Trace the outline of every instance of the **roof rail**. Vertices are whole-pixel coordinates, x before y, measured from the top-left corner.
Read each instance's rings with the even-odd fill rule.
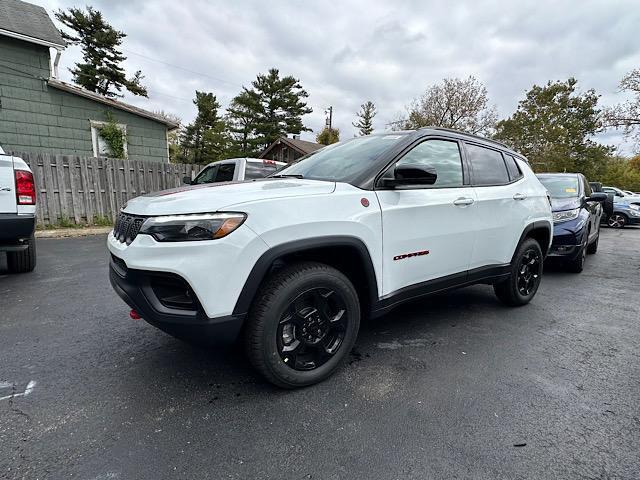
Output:
[[[419,129],[428,129],[444,131],[458,134],[482,140],[487,142],[494,143],[510,150],[513,150],[509,146],[499,141],[491,139],[478,135],[457,130],[449,128],[444,127],[440,127],[426,126]]]

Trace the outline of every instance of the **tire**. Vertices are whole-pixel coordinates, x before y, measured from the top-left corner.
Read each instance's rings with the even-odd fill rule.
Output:
[[[510,274],[508,278],[498,283],[494,284],[494,290],[496,295],[500,301],[509,306],[521,306],[529,303],[535,295],[540,284],[543,271],[543,257],[541,248],[539,244],[535,239],[526,238],[519,246],[512,260],[510,270]]]
[[[589,254],[593,254],[597,253],[599,241],[599,238],[600,232],[598,227],[598,234],[596,238],[592,243],[587,246],[586,253]]]
[[[583,246],[580,250],[577,256],[573,259],[566,262],[566,270],[572,273],[581,273],[583,270],[587,252],[587,247]]]
[[[346,276],[334,268],[318,262],[300,262],[285,267],[268,278],[258,292],[251,308],[243,334],[246,353],[251,363],[266,380],[281,388],[296,388],[315,384],[329,377],[347,357],[355,342],[360,324],[360,306],[356,290]]]
[[[33,233],[28,241],[28,248],[21,251],[7,252],[7,263],[9,271],[13,273],[24,273],[34,271],[36,264],[36,247],[35,236]]]
[[[607,221],[608,226],[614,228],[624,228],[624,226],[628,223],[628,219],[627,218],[624,214],[619,213],[615,213],[611,215],[610,215]]]

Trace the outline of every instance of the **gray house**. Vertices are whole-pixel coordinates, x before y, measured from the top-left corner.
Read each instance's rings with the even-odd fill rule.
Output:
[[[153,160],[168,163],[168,131],[177,128],[177,124],[151,112],[103,96],[61,81],[57,77],[58,63],[65,43],[44,8],[18,0],[0,0],[0,143],[5,151],[26,152],[42,152],[54,154],[72,154],[84,156],[110,156],[109,146],[100,135],[100,130],[110,116],[125,134],[125,157],[132,160]]]

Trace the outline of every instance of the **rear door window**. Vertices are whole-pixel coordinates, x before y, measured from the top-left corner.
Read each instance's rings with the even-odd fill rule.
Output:
[[[469,160],[471,164],[473,184],[477,186],[483,186],[500,185],[509,183],[509,176],[502,153],[499,151],[472,144],[466,144],[466,149]]]
[[[275,173],[279,166],[272,161],[266,160],[263,162],[247,162],[246,166],[245,175],[245,179],[254,179],[263,178],[273,173]]]
[[[514,181],[522,177],[523,175],[514,157],[510,155],[506,155],[505,160],[510,180]]]
[[[215,182],[223,182],[232,181],[234,176],[235,167],[235,163],[228,163],[219,165],[218,172],[216,176]]]

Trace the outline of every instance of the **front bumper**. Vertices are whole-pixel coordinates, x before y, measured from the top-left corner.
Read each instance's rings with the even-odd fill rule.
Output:
[[[148,323],[168,333],[177,337],[209,343],[232,343],[238,336],[244,320],[244,315],[231,315],[209,319],[204,312],[198,299],[191,293],[192,302],[187,305],[183,304],[180,309],[166,303],[166,299],[159,294],[160,290],[154,283],[155,279],[168,279],[172,281],[180,281],[179,277],[164,273],[129,269],[124,262],[116,257],[112,256],[109,267],[109,276],[111,284],[117,294]],[[176,288],[176,295],[183,293]]]
[[[240,330],[246,311],[234,311],[240,294],[249,275],[258,258],[267,250],[267,244],[249,228],[243,225],[231,234],[218,240],[185,242],[158,242],[150,235],[138,234],[130,244],[122,243],[110,233],[107,239],[108,248],[112,256],[110,267],[110,280],[117,293],[148,322],[175,336],[200,335],[210,339],[231,340]],[[179,298],[162,303],[158,297],[163,295],[167,298],[180,290]],[[195,302],[185,308],[180,303],[185,301],[184,291]],[[157,285],[158,279],[165,286]]]
[[[574,258],[579,254],[584,242],[586,239],[586,223],[580,219],[554,224],[554,232],[552,243],[547,257],[560,257],[570,259]]]

